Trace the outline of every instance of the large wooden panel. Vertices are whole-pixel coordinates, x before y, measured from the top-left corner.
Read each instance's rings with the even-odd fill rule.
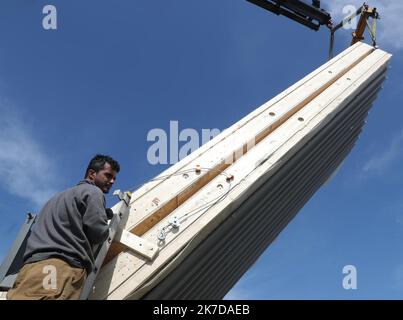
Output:
[[[185,180],[180,174],[141,188],[131,202],[131,215],[126,225],[148,241],[158,243],[160,249],[159,256],[151,262],[120,247],[102,269],[96,283],[94,299],[116,299],[139,298],[161,281],[163,277],[177,269],[181,262],[231,216],[261,187],[269,182],[271,177],[312,141],[318,134],[335,121],[347,121],[348,115],[338,116],[351,105],[359,104],[366,111],[373,99],[366,100],[372,91],[378,90],[391,55],[363,44],[359,44],[349,49],[283,93],[278,98],[255,111],[202,149],[174,166],[168,174],[179,173],[182,169],[190,172]],[[324,179],[336,168],[351,149],[366,114],[359,114],[349,120],[347,128],[356,127],[350,138],[347,129],[337,133],[340,137],[331,143],[337,143],[337,154],[325,146],[319,151],[329,159],[322,169]],[[315,178],[309,176],[310,170],[306,171],[307,186],[312,185],[312,189],[301,190],[291,183],[296,189],[289,195],[301,200],[290,204],[290,208],[278,209],[280,219],[285,222],[275,230],[281,230],[292,217],[299,205],[308,199],[311,194],[323,181],[319,176]],[[245,153],[243,141],[234,144],[231,137],[238,141],[241,137],[256,138],[256,145]],[[224,159],[240,148],[242,156],[233,163],[222,163]],[[175,216],[182,222],[179,228],[172,228],[168,221]],[[212,170],[191,174],[191,170],[197,164]],[[247,249],[242,251],[245,263],[250,260],[256,250],[251,248],[249,257]],[[218,291],[206,285],[203,290],[206,298]],[[167,231],[165,241],[160,241],[157,237],[162,230]],[[224,274],[222,279],[232,279],[239,276],[239,272],[232,275]],[[312,163],[320,159],[321,153],[312,153]],[[251,227],[245,231],[252,239],[255,231]],[[256,247],[261,248],[268,244],[268,240]],[[210,256],[210,260],[218,260],[220,256]],[[161,202],[157,204],[153,200],[157,197]],[[233,180],[227,181],[229,175],[233,175]]]

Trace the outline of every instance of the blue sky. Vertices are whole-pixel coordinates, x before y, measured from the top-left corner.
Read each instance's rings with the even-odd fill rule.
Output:
[[[201,133],[201,129],[226,128],[325,62],[328,48],[328,33],[325,29],[315,32],[256,7],[244,0],[165,1],[127,0],[118,1],[72,0],[35,1],[17,0],[2,0],[0,7],[0,261],[5,256],[28,211],[37,212],[51,195],[73,185],[81,179],[89,159],[96,153],[107,153],[119,160],[123,168],[115,187],[126,191],[152,178],[168,166],[149,164],[146,152],[152,143],[146,140],[148,132],[156,127],[169,131],[170,121],[178,121],[179,129],[192,128]],[[394,54],[388,79],[369,116],[367,124],[356,146],[335,177],[314,196],[226,297],[230,299],[401,299],[403,295],[403,169],[403,113],[402,108],[403,36],[399,18],[403,13],[401,0],[370,2],[384,14],[379,31],[380,47]],[[44,30],[42,26],[42,8],[47,4],[54,4],[58,11],[58,30]],[[344,265],[354,265],[357,269],[357,290],[345,290],[342,286]],[[343,6],[361,1],[321,1],[336,17],[341,17]],[[337,36],[336,51],[341,51],[349,45],[349,30],[341,30]],[[109,206],[116,202],[108,195]]]

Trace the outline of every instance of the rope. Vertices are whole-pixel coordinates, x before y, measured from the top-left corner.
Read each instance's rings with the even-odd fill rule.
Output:
[[[231,190],[231,182],[229,179],[228,183],[228,187],[227,191],[223,194],[213,199],[199,207],[196,208],[179,217],[174,217],[174,219],[168,222],[161,230],[157,237],[159,241],[164,241],[168,233],[174,229],[178,229],[179,225],[191,217],[199,213],[199,217],[202,215],[214,206],[225,199]],[[217,169],[203,168],[199,168],[200,170],[205,171],[218,171],[220,175],[225,176],[227,178],[231,176],[224,172]]]

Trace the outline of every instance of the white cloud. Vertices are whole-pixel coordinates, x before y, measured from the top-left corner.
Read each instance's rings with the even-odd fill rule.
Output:
[[[21,117],[16,115],[14,110],[0,105],[0,186],[11,194],[30,200],[38,207],[42,206],[55,191],[52,187],[55,181],[55,177],[52,162],[37,141],[33,138],[32,131],[28,129]]]
[[[394,49],[403,49],[403,29],[401,23],[401,18],[403,15],[403,0],[373,0],[367,2],[371,7],[376,7],[382,19],[377,21],[377,25],[378,43],[380,47]],[[343,13],[343,7],[350,5],[354,5],[357,9],[363,4],[363,0],[332,0],[325,4],[324,2],[323,7],[327,9],[331,12],[334,23],[337,23],[347,15]],[[343,31],[339,31],[336,34],[336,36]],[[344,32],[346,34],[351,34],[351,32]]]
[[[392,141],[388,148],[378,155],[372,158],[364,165],[363,170],[365,173],[374,172],[382,173],[385,170],[391,165],[400,157],[402,156],[403,152],[403,131],[401,131]]]

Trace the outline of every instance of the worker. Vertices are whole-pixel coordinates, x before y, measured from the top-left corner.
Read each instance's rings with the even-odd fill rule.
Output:
[[[24,264],[19,273],[13,287],[8,291],[7,298],[11,300],[78,299],[85,282],[86,277],[94,267],[94,259],[93,246],[106,240],[109,235],[108,219],[113,217],[112,209],[106,209],[104,194],[108,193],[113,184],[120,169],[119,163],[109,156],[103,155],[96,155],[90,162],[85,174],[85,178],[75,186],[60,193],[51,198],[41,210],[28,238],[26,250],[24,256]]]

